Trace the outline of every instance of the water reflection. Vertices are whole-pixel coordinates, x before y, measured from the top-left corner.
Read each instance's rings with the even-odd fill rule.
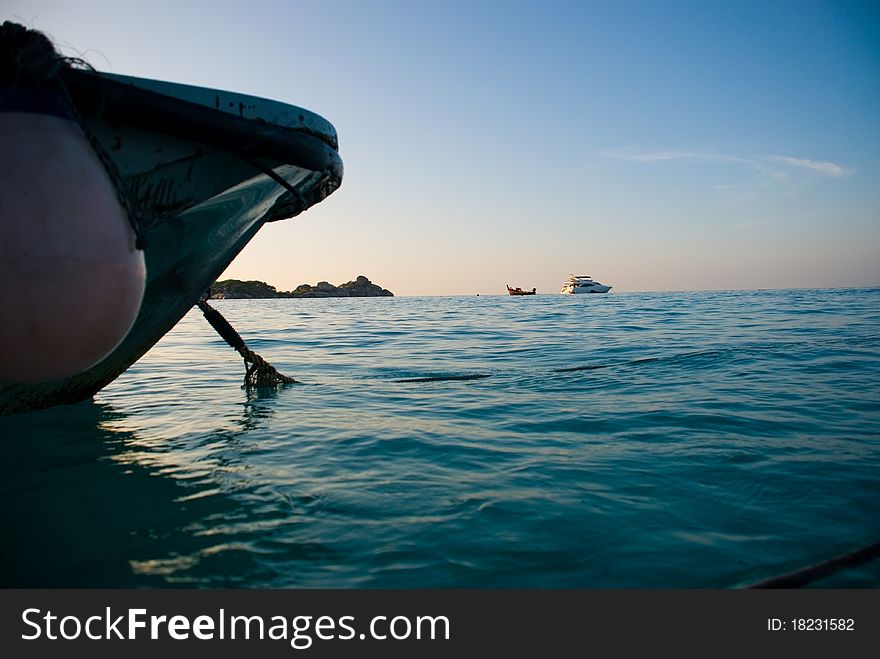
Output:
[[[109,404],[85,403],[0,419],[0,434],[5,458],[0,466],[0,489],[6,537],[0,549],[0,584],[4,587],[125,587],[175,584],[235,584],[236,574],[246,574],[251,548],[223,531],[216,521],[250,517],[247,501],[237,500],[224,492],[222,474],[243,469],[236,431],[214,434],[212,459],[183,463],[179,454],[143,440],[130,429],[132,420]],[[245,402],[239,426],[245,432],[270,418],[272,410],[263,403],[273,395],[262,391]],[[233,556],[236,564],[235,570],[218,570],[218,563],[228,563]],[[233,573],[224,581],[216,575]]]
[[[273,402],[278,399],[279,391],[295,387],[300,385],[290,384],[292,385],[280,385],[272,387],[263,387],[251,388],[244,392],[246,399],[243,405],[243,413],[240,425],[241,429],[245,431],[254,430],[269,420],[274,414]]]

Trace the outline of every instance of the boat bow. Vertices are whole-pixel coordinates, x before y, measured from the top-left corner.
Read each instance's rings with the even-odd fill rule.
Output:
[[[70,68],[61,74],[81,125],[96,145],[96,151],[104,151],[117,184],[127,199],[142,236],[147,273],[146,289],[140,311],[128,336],[108,357],[89,369],[70,378],[39,384],[10,383],[0,385],[0,415],[87,399],[122,373],[179,321],[265,223],[293,217],[326,198],[341,185],[343,170],[336,133],[331,124],[316,114],[288,104],[225,91]]]

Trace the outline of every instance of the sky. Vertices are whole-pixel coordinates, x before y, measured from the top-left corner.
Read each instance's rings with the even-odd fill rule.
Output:
[[[2,0],[0,15],[48,33],[65,54],[81,55],[99,70],[230,90],[287,102],[317,112],[336,126],[346,173],[341,189],[296,219],[265,226],[225,272],[223,278],[259,279],[284,290],[323,280],[338,284],[362,274],[398,295],[504,294],[506,284],[556,293],[570,273],[586,274],[624,291],[879,286],[880,278],[880,3],[788,1],[549,1],[501,0],[141,1]]]

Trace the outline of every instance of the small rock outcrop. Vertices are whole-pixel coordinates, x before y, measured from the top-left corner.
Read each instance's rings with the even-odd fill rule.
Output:
[[[264,282],[255,280],[245,281],[231,279],[216,282],[211,285],[209,299],[253,299],[274,298],[281,297],[278,291],[272,286]]]
[[[211,286],[209,298],[214,299],[240,299],[293,298],[346,297],[368,297],[393,296],[392,292],[372,283],[367,277],[360,275],[355,280],[336,286],[325,281],[318,282],[314,287],[308,284],[302,284],[292,291],[277,291],[273,286],[260,281],[225,280],[216,282]]]

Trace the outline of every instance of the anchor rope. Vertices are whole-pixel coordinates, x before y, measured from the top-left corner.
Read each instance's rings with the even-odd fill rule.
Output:
[[[256,353],[250,350],[240,335],[225,318],[221,313],[209,305],[206,298],[202,298],[197,304],[206,319],[222,338],[241,355],[244,361],[246,371],[244,381],[244,387],[264,387],[282,384],[293,384],[297,382],[294,378],[281,374],[269,363]]]

